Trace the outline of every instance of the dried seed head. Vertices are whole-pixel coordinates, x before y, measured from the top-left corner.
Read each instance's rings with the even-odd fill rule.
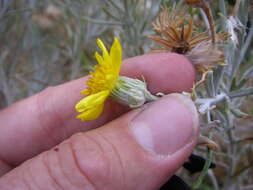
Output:
[[[201,72],[204,72],[218,65],[222,65],[223,64],[224,56],[222,52],[216,49],[213,49],[212,43],[210,42],[203,42],[197,46],[191,51],[186,54],[187,58],[195,65],[197,70]]]
[[[160,33],[164,30],[169,27],[174,27],[176,28],[184,22],[185,17],[187,17],[185,9],[178,10],[178,9],[169,10],[168,8],[164,7],[163,6],[162,10],[157,19],[153,24],[153,26],[154,30],[158,33]],[[170,13],[170,14],[167,13],[171,12]]]
[[[208,31],[199,33],[193,31],[194,25],[193,27],[193,22],[192,18],[188,15],[186,15],[185,11],[179,11],[177,14],[176,10],[171,10],[169,13],[168,9],[164,8],[160,14],[158,18],[153,25],[154,29],[158,35],[154,36],[149,36],[150,39],[162,45],[163,47],[158,49],[158,50],[162,50],[169,51],[181,54],[185,54],[196,46],[203,41],[209,40],[212,38],[208,35]]]
[[[213,37],[209,35],[208,31],[200,32],[195,30],[196,26],[194,26],[193,20],[191,16],[183,9],[179,10],[180,9],[170,10],[163,7],[162,11],[155,22],[153,24],[154,29],[157,34],[153,36],[149,36],[150,39],[163,46],[155,49],[163,52],[173,52],[186,55],[189,60],[194,64],[198,71],[204,72],[217,66],[218,65],[224,65],[223,44],[222,42],[227,39],[230,35],[223,33],[218,33],[212,32],[215,36]]]
[[[206,71],[215,67],[219,65],[224,65],[224,61],[223,46],[222,42],[229,38],[231,36],[225,33],[218,33],[216,36],[217,42],[215,48],[210,40],[204,41],[200,43],[194,48],[191,51],[187,52],[186,57],[195,65],[196,69],[200,72],[206,72]]]

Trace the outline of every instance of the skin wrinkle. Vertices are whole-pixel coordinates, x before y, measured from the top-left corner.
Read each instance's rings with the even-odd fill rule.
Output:
[[[28,185],[29,185],[31,190],[37,189],[39,190],[43,190],[36,181],[33,174],[33,170],[32,166],[31,168],[32,164],[28,164],[26,165],[28,169],[27,169],[25,173],[27,173],[28,176],[26,181]],[[35,188],[34,188],[30,186],[35,186]],[[32,163],[34,162],[29,162]]]
[[[99,132],[97,132],[98,135],[109,145],[110,145],[113,151],[115,156],[113,157],[116,158],[117,158],[120,168],[119,171],[122,171],[120,172],[121,176],[122,181],[121,179],[121,181],[122,187],[126,187],[126,176],[124,172],[125,170],[121,155],[120,155],[119,151],[118,151],[116,146],[112,143],[110,141],[106,136]]]
[[[59,152],[55,152],[55,153],[57,157],[58,162],[62,173],[65,178],[66,178],[71,185],[73,185],[73,187],[77,186],[76,187],[79,185],[74,184],[71,179],[62,168],[64,167],[64,165],[62,161],[65,159],[60,159],[60,157],[58,153]],[[72,158],[73,156],[73,152],[72,152],[70,143],[65,143],[68,145],[69,149],[71,152]],[[74,157],[73,159],[76,164]]]
[[[104,168],[100,168],[101,171],[109,171],[108,166],[110,165],[106,155],[107,155],[107,152],[104,150],[103,145],[98,142],[93,136],[86,133],[83,134],[90,139],[99,149],[103,156],[103,158],[107,158],[106,159],[102,159],[104,163],[105,163],[106,160],[106,164],[103,164],[103,166],[106,166],[104,170]],[[98,135],[97,132],[96,135]],[[109,172],[104,172],[107,173]],[[107,174],[106,176],[108,176]],[[97,187],[96,189],[98,189]],[[87,174],[86,175],[87,177]]]
[[[23,182],[26,187],[27,190],[32,190],[32,189],[29,182],[28,181],[25,177],[25,175],[21,175],[22,177],[21,178]]]
[[[74,143],[70,140],[69,142],[70,150],[72,154],[73,159],[77,169],[78,169],[79,173],[83,176],[92,187],[93,189],[91,190],[98,190],[95,185],[90,179],[83,169],[80,166],[80,162],[79,164],[77,153],[74,147]],[[91,141],[95,141],[92,139],[87,135],[86,134],[85,136],[88,140],[89,138]],[[83,135],[82,133],[83,137],[84,135],[84,133]],[[79,135],[81,134],[76,134]]]
[[[16,172],[13,179],[13,174],[11,179],[7,179],[7,183],[3,184],[2,183],[2,182],[0,178],[1,183],[0,181],[0,186],[1,190],[13,190],[13,187],[17,186],[16,185],[15,181],[14,180],[15,180],[15,176],[18,176],[18,179],[20,176],[20,181],[18,182],[21,182],[21,185],[19,185],[20,188],[22,184],[22,187],[26,187],[23,189],[28,190],[35,190],[31,188],[31,183],[28,182],[28,179],[31,177],[25,177],[30,174],[28,173],[30,172],[25,172],[19,173],[21,172]],[[13,184],[12,180],[13,181],[15,182]]]
[[[64,168],[63,170],[64,164],[62,161],[64,161],[64,159],[64,157],[60,157],[60,155],[58,151],[60,151],[59,149],[57,152],[53,151],[51,152],[54,153],[58,156],[57,157],[59,164],[61,170],[63,175],[68,181],[71,184],[69,185],[73,185],[73,187],[76,187],[82,189],[85,187],[83,186],[82,186],[78,184],[74,184],[74,182],[73,182],[71,177],[70,177],[66,174]],[[67,144],[68,150],[70,150],[71,157],[73,162],[74,162],[74,165],[71,166],[75,166],[76,169],[74,169],[78,171],[80,170],[77,165],[77,163],[74,158],[73,152],[72,148],[73,150],[71,143],[72,145],[71,141],[67,141],[69,142],[64,142],[60,145],[62,146],[66,146]],[[77,172],[84,178],[84,181],[87,181],[87,179],[81,172]],[[94,187],[92,187],[93,189],[91,190],[94,190]],[[88,183],[92,185],[90,182]],[[58,148],[61,149],[61,147]],[[63,159],[61,159],[59,158],[63,158]],[[65,168],[67,169],[66,166]],[[53,148],[52,150],[54,150]],[[86,185],[85,183],[84,185]]]
[[[50,163],[49,165],[49,160],[47,159],[48,157],[49,152],[46,152],[40,156],[42,157],[41,161],[42,159],[42,163],[46,169],[48,174],[49,178],[53,180],[52,181],[55,185],[57,189],[62,190],[66,190],[60,183],[59,184],[57,180],[53,175],[53,173],[50,166],[49,167]]]

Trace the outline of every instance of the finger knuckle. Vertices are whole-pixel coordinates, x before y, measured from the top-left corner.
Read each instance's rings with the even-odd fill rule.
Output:
[[[74,159],[77,166],[82,174],[91,180],[94,178],[103,178],[109,175],[110,175],[110,164],[108,159],[107,158],[103,148],[97,140],[91,137],[86,134],[79,134],[72,137],[70,143],[70,147],[72,151],[73,159]]]
[[[68,189],[79,190],[83,189],[92,190],[96,190],[83,173],[80,173],[80,170],[76,168],[76,164],[71,161],[72,157],[71,152],[69,156],[68,153],[70,152],[63,152],[61,153],[54,150],[51,150],[51,151],[43,153],[41,156],[41,164],[44,172],[44,176],[46,176],[46,183],[49,184],[50,188],[56,190],[70,190]],[[44,187],[45,184],[41,184],[41,180],[35,185],[37,186]],[[63,147],[60,147],[58,151],[61,151],[59,150]]]
[[[121,159],[117,150],[112,143],[110,143],[107,139],[102,137],[98,134],[94,135],[89,135],[86,133],[80,133],[70,138],[70,146],[72,153],[73,158],[75,161],[76,166],[79,170],[80,174],[87,178],[90,183],[97,189],[114,189],[122,186],[124,180],[123,173],[122,163]],[[117,183],[114,182],[117,181]]]

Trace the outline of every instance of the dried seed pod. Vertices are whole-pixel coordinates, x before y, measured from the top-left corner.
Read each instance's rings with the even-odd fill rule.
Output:
[[[223,44],[221,44],[231,36],[226,33],[218,33],[216,36],[216,44],[215,48],[210,40],[203,41],[201,42],[191,50],[186,53],[186,57],[193,63],[198,71],[203,73],[210,69],[211,69],[219,65],[225,65],[224,63]]]
[[[188,15],[185,14],[185,10],[184,12],[180,11],[176,14],[175,10],[170,10],[172,11],[168,12],[168,9],[163,9],[158,18],[153,24],[154,29],[155,31],[158,35],[153,36],[149,36],[149,40],[150,39],[162,45],[163,47],[162,48],[158,48],[158,50],[163,50],[177,53],[181,54],[185,54],[189,51],[193,49],[195,47],[200,43],[204,41],[208,41],[212,38],[209,36],[207,31],[203,32],[194,32],[193,29],[194,27],[192,18]]]
[[[222,43],[231,36],[225,33],[220,33],[216,34],[215,40],[215,47],[213,44],[211,36],[208,33],[208,31],[200,32],[193,31],[195,27],[191,16],[187,15],[184,11],[176,9],[174,10],[170,10],[166,8],[163,8],[157,19],[153,24],[154,30],[158,34],[153,36],[149,36],[150,39],[156,42],[162,46],[161,48],[157,48],[156,50],[164,52],[173,52],[186,55],[186,56],[194,65],[198,71],[203,73],[219,65],[224,65],[223,45]]]
[[[177,9],[178,8],[172,10],[165,7],[162,7],[162,10],[155,22],[152,24],[154,28],[154,30],[158,33],[162,32],[162,31],[167,29],[169,27],[173,27],[177,28],[179,25],[183,24],[185,18],[188,18],[188,15],[186,15],[186,11],[185,8],[179,9],[181,10]]]

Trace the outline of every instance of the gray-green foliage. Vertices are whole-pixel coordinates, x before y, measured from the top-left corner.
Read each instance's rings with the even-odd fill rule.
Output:
[[[239,43],[237,46],[231,39],[225,46],[226,66],[217,68],[214,72],[209,72],[205,84],[205,90],[203,89],[198,90],[199,102],[202,97],[211,99],[216,107],[216,109],[210,110],[203,117],[206,122],[206,127],[216,120],[220,121],[216,130],[208,134],[211,136],[214,141],[219,141],[222,145],[223,154],[221,154],[214,152],[216,160],[218,160],[225,166],[223,180],[218,179],[213,176],[210,178],[213,183],[214,189],[223,189],[227,190],[232,189],[244,189],[245,184],[252,184],[252,180],[248,177],[252,175],[252,170],[250,170],[250,165],[252,165],[252,154],[253,148],[249,140],[242,147],[241,140],[251,134],[243,134],[237,132],[242,129],[243,120],[238,120],[238,118],[246,118],[250,116],[241,110],[243,103],[245,103],[246,97],[253,94],[253,89],[249,85],[250,76],[252,72],[252,64],[246,56],[252,55],[252,48],[253,28],[252,22],[253,18],[253,14],[249,10],[250,4],[250,0],[246,0],[241,2],[238,12],[234,16],[238,17],[245,28],[236,29]],[[228,5],[224,0],[220,0],[218,9],[220,13],[222,21],[219,26],[223,31],[227,31],[227,18],[231,15],[228,15]],[[241,171],[239,175],[235,175],[241,167],[246,167],[246,169]],[[248,129],[244,129],[247,131],[252,134],[252,130]],[[212,156],[209,149],[208,157]],[[251,20],[251,25],[246,25],[250,22]],[[202,172],[207,173],[207,170]]]

